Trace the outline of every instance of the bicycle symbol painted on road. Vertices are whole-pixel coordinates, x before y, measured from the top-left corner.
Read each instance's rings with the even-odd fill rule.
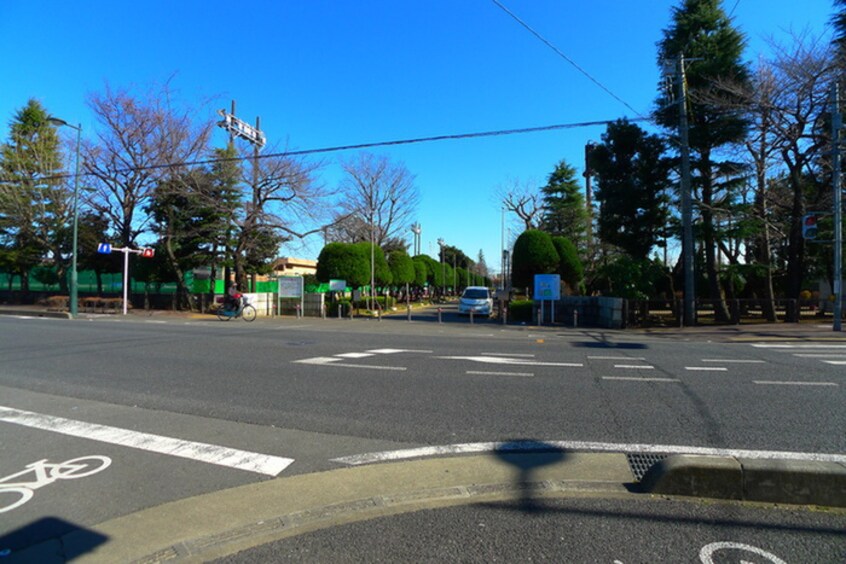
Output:
[[[26,469],[0,479],[0,513],[8,512],[21,506],[31,499],[37,489],[49,485],[58,480],[83,478],[103,471],[112,463],[111,459],[105,456],[93,455],[73,459],[58,463],[49,463],[47,458],[27,465]],[[31,481],[15,481],[31,473],[34,474],[35,479]],[[18,497],[10,503],[3,502],[7,494]]]

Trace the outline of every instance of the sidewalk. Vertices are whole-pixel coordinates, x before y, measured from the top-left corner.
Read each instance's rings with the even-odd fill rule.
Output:
[[[453,456],[360,466],[274,479],[168,503],[101,523],[88,530],[79,530],[8,556],[6,562],[156,562],[179,559],[207,561],[300,534],[364,520],[393,516],[423,510],[507,500],[522,511],[541,513],[546,500],[565,497],[630,500],[664,499],[669,496],[697,496],[736,500],[755,500],[773,503],[820,503],[793,490],[789,478],[799,475],[800,467],[772,460],[767,471],[751,460],[746,482],[752,495],[732,492],[739,482],[725,474],[725,468],[738,462],[731,458],[675,457],[648,476],[649,488],[642,494],[624,453],[580,453],[554,449],[544,452],[515,453],[505,450],[470,456]],[[846,467],[835,463],[820,463],[813,469],[805,462],[804,483],[815,483],[814,492],[831,500],[829,512],[843,513],[838,507],[846,506]],[[711,479],[702,481],[703,471]]]

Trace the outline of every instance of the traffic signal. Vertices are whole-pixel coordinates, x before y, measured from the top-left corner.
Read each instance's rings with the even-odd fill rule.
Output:
[[[153,258],[154,254],[154,249],[150,248],[144,248],[142,251],[141,256],[144,258]]]
[[[815,239],[817,235],[818,230],[817,225],[817,218],[816,214],[806,214],[803,218],[802,231],[802,235],[804,239]]]

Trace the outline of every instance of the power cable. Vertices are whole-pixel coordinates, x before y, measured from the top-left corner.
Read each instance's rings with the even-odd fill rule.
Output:
[[[497,6],[510,16],[528,31],[574,67],[596,85],[626,107],[639,116],[644,117],[643,115],[601,83],[544,37],[497,0],[490,0]]]
[[[259,159],[302,156],[354,150],[452,140],[456,140],[522,134],[595,126],[607,125],[617,120],[602,120],[598,121],[581,122],[492,131],[442,135],[417,138],[335,146],[321,148],[270,153],[257,156],[252,155],[246,156],[217,158],[135,167],[129,167],[112,170],[113,174],[122,174],[135,171],[158,170],[172,168],[198,166],[228,162],[236,162]],[[59,179],[74,178],[73,174],[52,176],[48,179]],[[629,119],[628,121],[649,121],[650,118],[641,117]],[[87,176],[93,173],[80,173],[80,176]]]

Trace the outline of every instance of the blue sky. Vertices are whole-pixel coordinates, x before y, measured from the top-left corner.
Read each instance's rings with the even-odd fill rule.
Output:
[[[31,96],[37,98],[55,115],[82,126],[88,135],[95,126],[85,98],[106,85],[143,88],[169,80],[182,102],[212,111],[237,100],[239,117],[251,123],[259,115],[269,143],[298,150],[400,139],[634,117],[633,112],[591,82],[489,0],[366,0],[346,1],[312,0],[219,2],[212,0],[129,1],[1,0],[0,5],[0,73],[0,119],[4,127]],[[436,255],[438,237],[475,258],[482,249],[490,267],[498,269],[502,231],[497,188],[514,180],[540,186],[562,157],[582,171],[584,142],[600,139],[604,126],[529,134],[420,144],[373,150],[405,164],[414,175],[422,196],[417,217],[422,226],[423,251]],[[639,113],[647,114],[652,107],[659,78],[655,45],[670,22],[671,8],[682,0],[501,0],[503,4]],[[768,52],[767,37],[788,42],[790,32],[830,33],[831,0],[724,0],[723,5],[748,38],[747,60],[754,60]],[[354,155],[341,153],[323,157],[322,181],[331,187],[339,183],[338,159]],[[281,254],[315,258],[323,241],[316,239],[284,247]],[[222,131],[215,136],[217,146],[226,144]]]

